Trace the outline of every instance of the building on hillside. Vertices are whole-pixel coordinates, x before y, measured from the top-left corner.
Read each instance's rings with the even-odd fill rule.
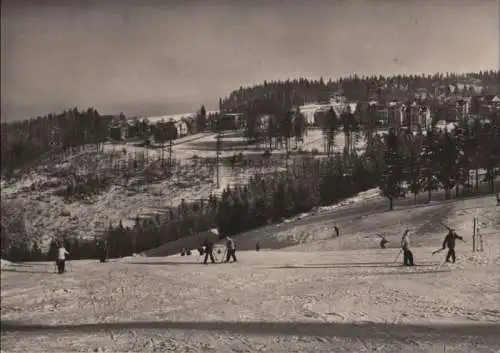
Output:
[[[109,130],[109,134],[110,138],[114,140],[118,140],[122,141],[127,139],[129,135],[130,124],[127,121],[118,119],[115,118],[113,122],[110,125]]]
[[[326,114],[332,109],[332,106],[328,105],[325,105],[321,106],[315,110],[313,116],[313,120],[312,124],[313,124],[317,126],[321,126],[321,118]]]
[[[269,125],[272,119],[274,119],[274,117],[275,116],[266,114],[267,115],[260,115],[258,118],[258,129],[261,131],[267,131],[269,127]]]
[[[430,96],[430,94],[428,90],[424,88],[418,88],[414,93],[414,99],[422,101],[428,99]]]
[[[177,129],[179,139],[180,138],[186,136],[189,132],[187,122],[184,120],[182,119],[175,122],[175,125]]]
[[[225,113],[218,118],[221,119],[221,125],[224,130],[233,130],[240,129],[245,127],[246,123],[245,115],[242,113]]]
[[[403,118],[403,110],[402,103],[398,101],[392,100],[388,102],[387,111],[387,125],[390,127],[398,127],[402,126]]]
[[[425,129],[430,125],[432,121],[430,107],[422,104],[420,104],[414,101],[414,102],[403,104],[401,108],[402,116],[402,126],[406,127],[412,131],[414,131],[419,128]]]
[[[368,120],[373,119],[374,124],[384,126],[388,124],[388,120],[389,110],[387,105],[383,103],[376,100],[370,100],[368,101],[362,101],[357,103],[355,107],[353,107],[356,117],[357,115],[359,120],[358,122],[362,125],[367,125],[370,121]]]
[[[456,99],[455,104],[456,113],[457,119],[459,119],[465,121],[468,117],[471,112],[471,106],[472,98],[470,97],[460,97]]]
[[[329,101],[332,106],[336,104],[346,104],[348,100],[347,99],[343,94],[343,92],[340,91],[330,94]]]
[[[500,95],[489,94],[487,95],[483,95],[480,99],[480,106],[485,113],[488,112],[500,111]]]
[[[315,121],[314,116],[316,112],[320,109],[321,109],[322,105],[316,104],[309,104],[302,106],[299,108],[301,112],[305,118],[307,124],[310,125],[314,125]]]

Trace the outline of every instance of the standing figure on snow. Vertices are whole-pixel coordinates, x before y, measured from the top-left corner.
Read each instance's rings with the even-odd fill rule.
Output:
[[[233,261],[233,262],[237,262],[236,256],[235,254],[236,250],[236,246],[233,240],[233,239],[228,236],[226,236],[226,253],[227,255],[225,261],[227,263],[229,262],[232,257]]]
[[[69,255],[69,253],[65,248],[62,242],[58,242],[58,257],[56,261],[56,265],[58,270],[58,273],[61,274],[65,272],[65,265],[66,255]]]
[[[335,236],[338,237],[340,236],[340,232],[338,227],[336,226],[334,226]]]
[[[500,206],[500,192],[496,194],[497,207],[498,206]]]
[[[107,262],[106,261],[108,253],[107,242],[108,241],[98,242],[98,249],[99,259],[101,263]]]
[[[216,263],[213,253],[214,247],[214,242],[211,236],[207,236],[204,241],[204,248],[205,246],[204,253],[205,253],[204,264],[207,264],[209,256],[212,263]],[[215,228],[213,231],[213,232],[218,234],[218,230],[217,232]]]
[[[378,234],[377,234],[381,239],[380,243],[379,243],[381,248],[384,249],[386,249],[386,244],[390,242],[385,238],[385,236]]]
[[[461,239],[464,243],[465,241],[462,236],[458,236],[454,230],[450,228],[448,228],[448,233],[445,238],[442,245],[442,249],[438,250],[439,251],[441,251],[448,247],[448,252],[445,259],[445,262],[450,262],[455,263],[456,259],[455,247],[456,243],[456,239]],[[433,254],[437,252],[436,250]]]
[[[403,252],[404,260],[403,264],[406,266],[414,266],[413,255],[413,254],[410,249],[410,247],[409,228],[408,230],[407,228],[401,240],[401,247]]]

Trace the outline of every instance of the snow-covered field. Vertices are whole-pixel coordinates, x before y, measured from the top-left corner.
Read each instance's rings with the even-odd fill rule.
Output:
[[[365,212],[367,201],[333,210],[329,220],[305,225],[299,220],[283,229],[268,228],[261,230],[261,236],[283,242],[295,234],[306,234],[302,243],[282,250],[241,251],[237,253],[240,262],[234,264],[200,265],[198,255],[148,258],[144,257],[126,258],[100,265],[97,261],[75,261],[69,263],[69,272],[63,275],[53,274],[53,264],[37,263],[18,265],[2,264],[1,287],[2,351],[135,351],[220,352],[498,352],[500,347],[500,211],[492,195],[415,207],[399,207],[393,212],[381,211]],[[439,221],[454,226],[467,242],[457,244],[457,264],[438,266],[446,254],[431,255],[432,251],[439,248],[445,232]],[[416,267],[408,268],[399,266],[401,259],[396,263],[398,239],[406,227],[410,228]],[[474,216],[478,216],[485,251],[473,253],[471,247],[472,222]],[[387,235],[393,247],[384,250],[377,247],[376,233]],[[331,227],[337,224],[343,233],[340,238],[331,237]],[[238,247],[248,235],[234,237]],[[256,234],[250,241],[260,240]]]

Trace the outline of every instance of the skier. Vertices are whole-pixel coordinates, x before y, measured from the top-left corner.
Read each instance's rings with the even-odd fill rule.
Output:
[[[209,256],[210,258],[212,263],[216,263],[213,253],[214,244],[213,244],[212,240],[207,237],[204,242],[205,249],[204,250],[205,256],[204,260],[204,264],[207,264]]]
[[[409,229],[406,229],[406,230],[401,240],[401,247],[403,252],[404,258],[404,265],[407,266],[414,266],[413,255],[413,254],[409,248],[410,246]]]
[[[457,235],[455,231],[452,229],[447,227],[448,229],[448,233],[443,241],[442,248],[432,253],[434,254],[445,249],[447,246],[448,248],[448,252],[445,259],[445,262],[450,262],[455,263],[456,259],[455,247],[456,239],[461,239],[464,243],[465,241],[462,237]]]
[[[381,239],[380,243],[380,247],[383,249],[386,249],[386,244],[390,242],[385,238],[385,236],[377,234]]]
[[[336,226],[334,226],[335,236],[338,237],[340,236],[340,232],[338,227]]]
[[[56,261],[57,269],[58,269],[58,273],[61,274],[65,272],[65,265],[66,255],[69,255],[69,253],[65,248],[62,243],[63,242],[59,242],[58,245],[58,257]]]
[[[500,206],[500,192],[496,194],[497,207],[498,206]]]
[[[107,241],[103,241],[105,242],[100,242],[98,243],[98,247],[99,259],[101,263],[102,263],[106,262],[107,254],[108,251],[107,246]]]
[[[233,261],[233,262],[237,262],[236,255],[235,256],[236,248],[234,241],[228,236],[226,236],[226,254],[227,254],[225,262],[228,263],[232,257]]]
[[[256,251],[260,251],[260,244],[258,241],[256,244]]]

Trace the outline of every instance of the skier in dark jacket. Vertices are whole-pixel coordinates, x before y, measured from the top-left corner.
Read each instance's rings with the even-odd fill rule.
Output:
[[[403,253],[404,261],[404,265],[407,266],[414,266],[414,262],[412,250],[411,252],[410,247],[409,229],[406,229],[401,241],[401,246]]]
[[[107,241],[101,241],[98,243],[98,247],[99,261],[102,263],[106,262],[106,261],[108,254]]]
[[[233,261],[233,262],[237,262],[236,255],[235,256],[236,248],[234,241],[228,236],[226,236],[226,257],[225,262],[228,263],[232,257]]]
[[[204,260],[204,264],[207,264],[209,256],[212,263],[216,263],[213,253],[214,245],[212,241],[207,237],[204,242],[205,249],[204,250],[205,256]]]
[[[340,232],[338,227],[336,226],[333,227],[335,232],[335,236],[338,237],[340,236]]]
[[[386,249],[386,247],[389,242],[385,237],[385,236],[377,234],[381,239],[380,243],[380,247],[383,249]]]
[[[463,237],[457,235],[455,231],[452,229],[448,229],[448,233],[445,238],[442,245],[442,250],[444,250],[447,246],[448,248],[448,252],[445,260],[446,262],[450,262],[450,258],[452,263],[455,263],[456,258],[455,247],[456,243],[456,239],[459,239],[465,242],[463,238]]]

